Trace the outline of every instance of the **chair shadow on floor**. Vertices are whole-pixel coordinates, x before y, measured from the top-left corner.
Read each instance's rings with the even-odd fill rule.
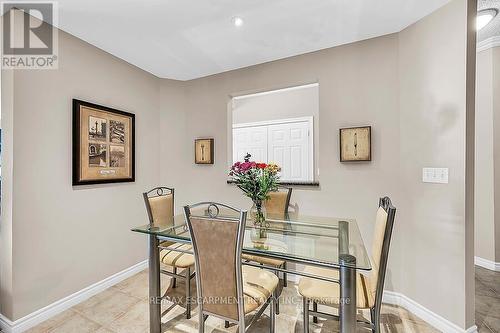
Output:
[[[381,332],[388,333],[401,333],[406,332],[403,323],[402,319],[396,315],[391,313],[383,313],[381,316]],[[311,331],[322,333],[336,332],[340,332],[340,329],[338,321],[324,319],[318,318],[318,324],[313,324],[311,319]],[[357,333],[370,333],[373,331],[369,328],[358,325]],[[295,329],[295,333],[303,332],[303,321],[297,321]],[[358,320],[368,319],[361,314],[358,314]],[[413,330],[412,333],[418,333],[418,331]]]

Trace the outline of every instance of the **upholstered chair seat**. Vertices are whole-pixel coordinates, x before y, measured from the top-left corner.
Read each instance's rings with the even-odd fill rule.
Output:
[[[151,213],[153,223],[161,227],[172,226],[174,222],[173,219],[174,214],[173,209],[173,195],[162,195],[164,196],[151,197],[147,198]],[[166,265],[176,268],[186,268],[194,266],[194,259],[193,255],[167,249],[162,249],[160,252],[160,262]],[[168,247],[174,249],[179,249],[187,251],[192,251],[191,245],[181,243],[167,242],[163,242],[159,245],[162,247]]]
[[[245,314],[250,313],[265,303],[267,299],[271,296],[280,281],[277,276],[265,270],[250,266],[242,266],[243,284],[243,291],[245,304],[244,305]]]
[[[287,244],[280,240],[269,238],[262,238],[258,239],[252,240],[253,246],[256,247],[262,246],[268,248],[270,251],[280,253],[288,253],[288,248]],[[247,261],[251,261],[260,263],[264,265],[279,267],[283,265],[284,261],[279,259],[275,259],[270,257],[253,254],[242,254],[242,259]],[[271,225],[271,228],[275,227]]]
[[[276,267],[280,267],[284,264],[284,260],[275,259],[268,257],[257,255],[246,254],[242,254],[242,259],[246,261],[251,261],[261,263],[261,264]]]
[[[300,279],[298,287],[299,294],[308,299],[319,304],[327,305],[336,307],[339,305],[340,295],[340,287],[338,283],[331,282],[305,277]],[[375,302],[374,295],[365,276],[358,273],[357,276],[357,307],[364,309],[373,307]],[[336,279],[340,278],[338,270],[316,267],[307,267],[304,272],[311,274]]]
[[[194,255],[168,249],[162,249],[160,252],[160,262],[166,265],[182,269],[194,266],[195,262]],[[192,251],[192,245],[185,244],[179,243],[172,243],[168,244],[162,243],[161,246],[164,247],[168,247],[172,249],[177,249],[185,251]]]

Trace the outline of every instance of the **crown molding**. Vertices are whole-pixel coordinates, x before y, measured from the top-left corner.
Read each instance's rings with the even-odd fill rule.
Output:
[[[477,43],[477,52],[480,52],[491,48],[500,46],[500,36],[494,36]]]

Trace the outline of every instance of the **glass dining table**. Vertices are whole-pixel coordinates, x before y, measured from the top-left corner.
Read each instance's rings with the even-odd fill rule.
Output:
[[[340,332],[345,333],[354,333],[356,329],[356,271],[371,271],[371,263],[355,220],[326,217],[317,217],[291,213],[281,216],[267,214],[265,226],[254,226],[251,219],[247,220],[245,229],[243,253],[254,255],[259,255],[282,260],[288,263],[295,263],[335,269],[339,269],[339,279],[334,279],[327,276],[317,276],[300,270],[292,269],[287,265],[280,268],[257,265],[262,268],[307,277],[340,284],[339,312]],[[149,265],[150,333],[161,333],[161,292],[159,286],[160,276],[159,247],[160,242],[167,241],[190,244],[191,240],[184,214],[180,214],[161,224],[148,224],[134,228],[132,231],[149,235]],[[234,214],[230,212],[221,212],[219,216]],[[243,264],[253,265],[244,261]]]

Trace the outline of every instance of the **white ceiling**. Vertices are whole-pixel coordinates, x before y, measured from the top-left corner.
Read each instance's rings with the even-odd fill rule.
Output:
[[[477,41],[480,42],[492,37],[500,36],[500,15],[497,15],[489,24],[479,31],[477,37]],[[500,12],[500,0],[478,0],[478,11],[493,8]]]
[[[59,0],[59,27],[76,36],[159,77],[183,80],[196,78],[318,50],[399,31],[442,6],[450,0],[227,0]],[[244,18],[244,25],[238,29],[232,25],[232,18],[236,16]]]

